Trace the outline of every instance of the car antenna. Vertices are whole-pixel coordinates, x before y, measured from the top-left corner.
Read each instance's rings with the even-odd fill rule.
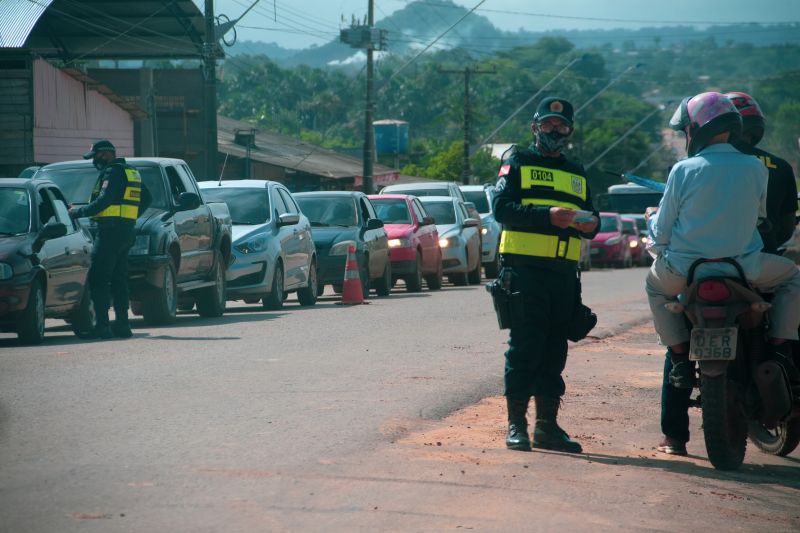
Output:
[[[223,178],[224,172],[229,154],[227,152],[226,154],[220,174],[218,184],[220,187],[223,180]]]

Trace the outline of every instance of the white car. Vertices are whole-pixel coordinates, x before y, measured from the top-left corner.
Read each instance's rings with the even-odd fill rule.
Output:
[[[477,227],[479,221],[468,216],[467,210],[462,201],[456,198],[447,196],[427,196],[419,198],[429,215],[433,217],[439,234],[439,243],[442,253],[443,272],[451,283],[458,285],[479,284],[481,280],[481,261],[480,238]]]
[[[233,224],[232,231],[233,262],[227,272],[227,299],[255,303],[260,300],[265,309],[280,309],[288,293],[297,292],[299,303],[305,306],[315,305],[317,298],[317,258],[309,221],[299,208],[286,187],[277,182],[260,180],[232,180],[220,182],[202,182],[198,184],[205,201],[226,202],[229,208]]]
[[[390,185],[381,189],[380,194],[405,194],[419,197],[430,196],[447,196],[454,197],[462,201],[467,201],[458,185],[454,182],[438,181],[426,181],[413,183]]]
[[[487,278],[496,278],[499,272],[500,264],[499,243],[502,230],[502,225],[496,221],[492,207],[494,188],[489,185],[462,185],[460,188],[468,202],[472,202],[476,207],[480,215],[482,231],[482,261],[485,272]]]

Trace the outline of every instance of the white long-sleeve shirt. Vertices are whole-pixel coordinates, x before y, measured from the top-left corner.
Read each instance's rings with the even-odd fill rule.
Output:
[[[748,278],[756,278],[760,271],[759,255],[763,245],[757,229],[758,219],[766,216],[766,204],[768,173],[763,164],[754,156],[743,154],[729,144],[714,144],[705,148],[693,157],[681,161],[673,166],[657,213],[649,219],[648,223],[654,251],[664,256],[671,268],[686,276],[692,263],[699,258],[715,258],[732,257],[742,266]],[[703,275],[731,274],[731,270],[723,265],[703,266]]]

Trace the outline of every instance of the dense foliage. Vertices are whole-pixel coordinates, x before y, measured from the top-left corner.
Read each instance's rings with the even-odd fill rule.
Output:
[[[663,180],[667,168],[681,155],[679,148],[683,145],[663,129],[680,98],[707,90],[748,91],[759,100],[768,118],[768,132],[761,146],[797,163],[800,125],[800,45],[777,45],[761,47],[727,42],[723,47],[712,40],[662,47],[656,39],[649,47],[626,46],[617,50],[609,46],[578,50],[565,38],[549,37],[509,50],[475,55],[461,49],[445,50],[426,54],[393,78],[392,74],[409,58],[385,55],[375,69],[378,91],[376,117],[409,121],[412,147],[399,161],[404,173],[434,178],[459,179],[462,163],[464,77],[445,73],[441,69],[461,69],[467,66],[496,73],[471,77],[472,141],[476,145],[577,56],[582,58],[542,92],[569,98],[578,108],[599,92],[603,92],[578,114],[569,155],[588,164],[622,136],[629,134],[591,168],[591,179],[596,193],[620,179],[603,171],[623,172],[640,166],[636,173]],[[289,69],[281,68],[264,56],[238,56],[226,61],[220,92],[221,113],[336,149],[358,149],[363,142],[365,73],[300,66]],[[529,144],[529,125],[536,101],[532,102],[500,131],[491,142]],[[481,151],[472,159],[473,175],[486,182],[493,180],[498,162]],[[662,150],[657,149],[665,138],[672,141]],[[635,66],[605,90],[621,73]],[[651,114],[638,128],[630,129]]]

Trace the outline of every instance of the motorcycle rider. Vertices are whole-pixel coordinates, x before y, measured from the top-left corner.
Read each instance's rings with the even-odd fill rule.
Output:
[[[791,238],[795,228],[795,217],[797,206],[797,185],[792,167],[785,160],[757,147],[764,134],[765,128],[765,120],[759,105],[753,97],[743,92],[731,92],[726,94],[736,107],[742,117],[743,126],[741,136],[731,142],[740,152],[758,157],[767,169],[769,174],[766,211],[768,223],[758,225],[764,245],[763,252],[776,254],[779,246]]]
[[[759,218],[766,217],[767,169],[757,158],[740,152],[728,142],[741,134],[742,119],[733,103],[721,93],[707,92],[683,100],[670,121],[670,128],[685,133],[689,157],[673,165],[659,208],[648,208],[646,214],[654,251],[657,255],[647,278],[646,288],[656,330],[662,343],[668,346],[662,395],[662,431],[665,437],[657,449],[668,454],[685,455],[689,432],[688,408],[691,391],[695,381],[695,366],[688,356],[689,331],[682,315],[672,313],[664,306],[684,291],[689,268],[696,259],[731,257],[741,265],[749,281],[759,290],[774,292],[770,344],[770,350],[774,357],[781,358],[797,338],[800,321],[800,273],[793,262],[779,256],[761,253],[762,241],[757,229]],[[709,264],[702,267],[705,275],[730,275],[729,265]]]

